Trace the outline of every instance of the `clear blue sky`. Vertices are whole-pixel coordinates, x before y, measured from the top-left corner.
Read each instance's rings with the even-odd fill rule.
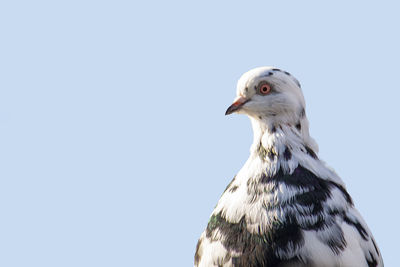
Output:
[[[77,267],[98,266],[192,266],[196,242],[224,188],[247,159],[252,138],[250,123],[246,117],[237,115],[225,117],[224,112],[235,96],[236,81],[243,72],[258,66],[273,65],[291,72],[302,84],[306,100],[311,134],[319,143],[321,156],[344,180],[357,206],[372,230],[384,256],[386,266],[397,266],[399,231],[399,118],[400,6],[394,1],[342,1],[196,1],[1,1],[0,10],[0,266]]]

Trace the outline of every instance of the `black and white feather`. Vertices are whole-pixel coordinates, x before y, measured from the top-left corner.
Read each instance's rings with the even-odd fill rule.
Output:
[[[195,267],[223,266],[247,267],[264,266],[278,266],[282,267],[301,266],[327,266],[360,267],[383,266],[383,261],[375,240],[363,219],[356,209],[340,177],[319,158],[317,144],[309,135],[308,122],[305,112],[305,101],[298,81],[287,72],[271,67],[261,67],[249,71],[240,78],[237,88],[237,97],[233,105],[227,110],[227,115],[234,112],[248,115],[252,123],[254,134],[254,142],[251,147],[249,158],[243,167],[226,188],[212,214],[206,229],[202,234],[197,244],[195,256]]]

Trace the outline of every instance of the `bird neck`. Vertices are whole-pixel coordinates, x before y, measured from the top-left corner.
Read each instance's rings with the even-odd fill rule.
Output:
[[[262,120],[258,118],[250,118],[252,123],[254,139],[251,149],[251,156],[260,158],[265,163],[269,166],[275,166],[270,169],[276,171],[280,168],[284,168],[287,172],[291,172],[293,167],[294,167],[305,158],[310,158],[317,159],[318,147],[314,140],[309,136],[308,129],[308,122],[305,117],[296,124],[280,123],[266,120]]]

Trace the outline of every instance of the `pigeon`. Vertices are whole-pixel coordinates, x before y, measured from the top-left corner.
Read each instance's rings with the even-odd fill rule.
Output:
[[[237,96],[233,103],[226,111],[226,116],[233,113],[244,114],[250,118],[254,134],[254,139],[248,160],[226,188],[211,215],[207,226],[198,241],[193,264],[197,267],[262,267],[297,267],[329,267],[337,266],[346,267],[379,267],[384,266],[380,251],[366,223],[354,206],[353,201],[340,177],[318,157],[318,145],[309,133],[309,124],[305,110],[305,102],[299,81],[288,72],[272,67],[259,67],[244,73],[239,80],[237,86]]]

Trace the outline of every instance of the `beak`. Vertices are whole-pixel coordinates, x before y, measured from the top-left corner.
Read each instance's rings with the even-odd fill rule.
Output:
[[[239,110],[243,105],[249,101],[249,99],[247,99],[243,96],[240,96],[236,98],[231,106],[229,106],[225,113],[225,115],[229,115]]]

